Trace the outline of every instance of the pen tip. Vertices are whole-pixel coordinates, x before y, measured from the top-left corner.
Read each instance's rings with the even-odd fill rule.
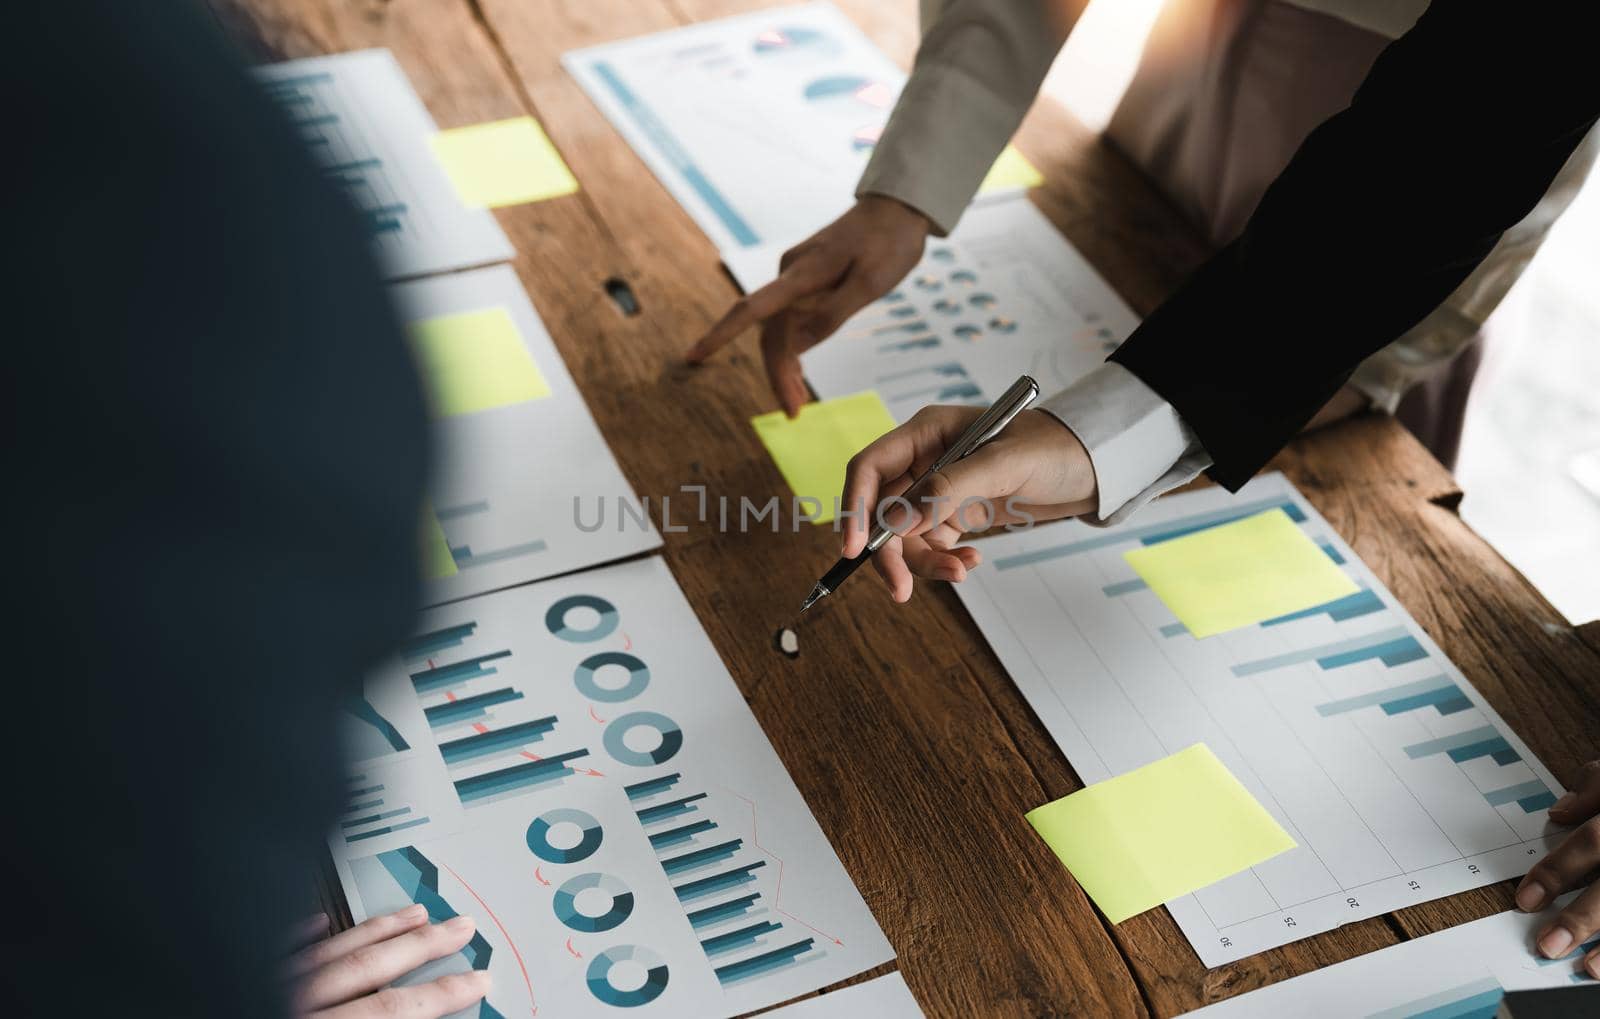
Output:
[[[813,589],[803,602],[800,610],[802,613],[808,609],[823,597],[827,592],[819,585]]]

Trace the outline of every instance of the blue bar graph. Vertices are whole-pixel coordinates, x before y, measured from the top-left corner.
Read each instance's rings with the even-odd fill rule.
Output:
[[[543,786],[561,781],[574,772],[565,762],[590,754],[586,748],[539,760],[517,765],[456,781],[454,785],[459,799],[465,805],[502,793],[527,791],[531,787]]]
[[[1264,621],[1260,625],[1270,627],[1323,614],[1327,615],[1333,622],[1342,622],[1384,610],[1386,606],[1376,592],[1366,589],[1333,601]]]
[[[1428,655],[1417,640],[1408,634],[1383,643],[1355,649],[1316,659],[1318,664],[1325,671],[1378,658],[1385,666],[1394,667],[1424,658]]]
[[[1542,781],[1535,780],[1484,793],[1486,801],[1493,806],[1499,806],[1515,802],[1526,813],[1534,813],[1554,803],[1555,797],[1551,794]]]
[[[1493,1019],[1504,993],[1496,978],[1489,977],[1439,992],[1393,1008],[1369,1015],[1366,1019]]]
[[[815,939],[808,937],[796,943],[717,968],[715,972],[719,982],[725,985],[743,979],[759,975],[793,964],[798,957],[811,950]]]
[[[705,799],[707,794],[702,792],[640,810],[636,812],[641,824],[648,824],[695,811],[694,802]]]
[[[709,820],[701,820],[648,836],[651,846],[658,851],[676,846],[692,840],[695,835],[718,828],[717,824]]]
[[[369,815],[340,823],[343,830],[410,813],[410,807],[400,807],[392,810]]]
[[[766,866],[766,860],[759,860],[750,864],[728,871],[673,887],[679,901],[686,902],[754,881],[753,871]]]
[[[1403,627],[1396,627],[1343,641],[1295,651],[1233,666],[1233,675],[1245,677],[1314,660],[1325,671],[1377,658],[1390,668],[1425,657],[1426,651]]]
[[[701,942],[705,954],[710,957],[750,947],[759,943],[762,935],[782,930],[782,925],[771,921],[761,921],[743,928],[709,938]]]
[[[725,921],[734,917],[748,914],[761,896],[757,893],[753,893],[721,903],[688,913],[687,917],[693,928],[697,930]]]
[[[511,687],[451,701],[425,708],[424,713],[427,721],[432,728],[458,723],[470,718],[484,715],[487,708],[503,703],[521,699],[524,695]]]
[[[428,823],[429,817],[420,817],[406,822],[353,834],[348,834],[345,838],[347,843],[352,843],[419,826]]]
[[[1482,727],[1408,746],[1403,749],[1409,758],[1416,759],[1440,753],[1447,754],[1451,760],[1459,764],[1482,756],[1491,756],[1502,766],[1521,759],[1494,727]]]
[[[422,694],[434,692],[442,688],[458,685],[474,678],[495,674],[497,670],[492,667],[486,667],[484,663],[511,656],[510,650],[501,650],[441,666],[437,666],[409,675],[417,692]]]
[[[547,544],[542,538],[536,540],[496,549],[474,551],[468,546],[450,547],[449,551],[457,567],[463,569],[539,553],[546,550]]]
[[[706,847],[675,857],[661,861],[661,866],[669,877],[674,877],[683,872],[731,858],[743,845],[743,839],[734,839],[726,842]]]
[[[401,647],[402,656],[409,660],[422,659],[435,652],[446,648],[459,646],[476,631],[476,622],[469,622],[414,636]]]
[[[641,100],[606,61],[593,64],[594,72],[608,87],[638,128],[646,134],[661,153],[671,160],[675,169],[742,247],[750,247],[760,243],[760,237],[695,163],[690,160],[687,149],[679,142],[646,101]]]
[[[1103,586],[1102,591],[1108,597],[1117,597],[1137,591],[1149,589],[1147,584],[1143,579],[1136,578]]]
[[[1113,533],[996,559],[994,565],[997,570],[1015,569],[1137,540],[1146,546],[1245,518],[1267,510],[1280,508],[1298,523],[1306,520],[1303,512],[1291,501],[1273,498],[1254,501],[1225,509],[1199,514],[1164,523],[1137,528],[1121,529]]]
[[[624,790],[630,800],[644,799],[674,787],[681,778],[679,772],[666,775],[625,786]]]
[[[439,744],[438,748],[446,764],[453,764],[522,747],[530,743],[541,741],[544,735],[556,727],[557,720],[555,716],[548,717],[464,737]]]
[[[1394,687],[1318,705],[1317,712],[1326,717],[1375,706],[1380,707],[1384,713],[1392,716],[1432,706],[1442,716],[1473,708],[1472,703],[1453,681],[1441,675]]]

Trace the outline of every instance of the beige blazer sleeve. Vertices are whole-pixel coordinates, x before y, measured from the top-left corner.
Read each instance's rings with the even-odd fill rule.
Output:
[[[877,194],[896,198],[926,215],[941,235],[951,231],[993,163],[1017,129],[1084,3],[1072,0],[920,0],[923,35],[912,72],[858,185],[856,195]]]

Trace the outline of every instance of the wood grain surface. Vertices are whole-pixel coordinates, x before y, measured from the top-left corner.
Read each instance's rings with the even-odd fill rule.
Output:
[[[1081,785],[950,590],[923,585],[909,607],[894,607],[872,581],[848,586],[805,626],[798,660],[774,655],[769,639],[838,549],[828,528],[728,533],[690,521],[686,532],[665,534],[665,558],[760,722],[899,955],[896,962],[928,1016],[1166,1016],[1507,907],[1509,882],[1372,919],[1207,971],[1163,908],[1110,927],[1024,821],[1024,812]],[[519,253],[515,266],[632,485],[653,503],[689,484],[735,500],[788,492],[747,421],[774,406],[751,339],[697,371],[681,364],[681,352],[738,295],[709,243],[558,64],[565,50],[765,6],[749,0],[211,0],[221,22],[254,60],[281,59],[369,47],[390,48],[442,128],[528,113],[540,119],[583,186],[578,194],[497,212]],[[1552,770],[1564,780],[1596,753],[1600,730],[1600,632],[1581,636],[1452,512],[1460,494],[1451,475],[1391,419],[1367,416],[1300,439],[1275,460]],[[1127,160],[1048,100],[1026,118],[1017,144],[1048,177],[1033,199],[1138,312],[1147,313],[1205,254],[1205,247]],[[918,37],[913,0],[835,0],[895,61],[908,66]],[[638,314],[623,315],[603,287],[623,279],[639,299]],[[349,921],[331,884],[328,901]]]

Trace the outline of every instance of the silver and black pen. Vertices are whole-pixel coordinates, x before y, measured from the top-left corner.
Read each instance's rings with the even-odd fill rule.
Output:
[[[1018,414],[1029,406],[1039,395],[1039,386],[1033,378],[1025,374],[1020,377],[920,476],[903,495],[913,500],[924,482],[932,475],[970,455],[1005,429]],[[839,559],[815,585],[801,607],[802,612],[837,590],[848,577],[895,535],[880,523],[874,526],[864,550],[856,557]]]

